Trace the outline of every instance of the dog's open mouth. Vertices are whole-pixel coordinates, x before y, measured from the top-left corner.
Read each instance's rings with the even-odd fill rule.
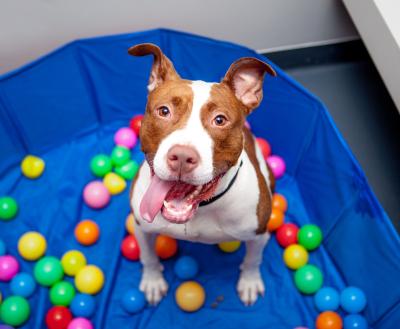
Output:
[[[164,218],[174,223],[184,223],[191,219],[202,201],[210,199],[213,195],[222,176],[221,174],[209,182],[203,185],[196,186],[180,181],[168,181],[162,180],[155,175],[153,175],[150,185],[144,195],[140,205],[140,212],[142,217],[148,222],[152,222],[160,210]]]

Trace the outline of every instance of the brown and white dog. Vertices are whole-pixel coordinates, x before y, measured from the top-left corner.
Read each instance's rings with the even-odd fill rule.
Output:
[[[220,83],[183,80],[176,72],[171,62],[155,44],[139,44],[129,49],[130,54],[135,56],[154,55],[148,87],[148,100],[140,131],[141,146],[146,158],[131,188],[130,200],[135,219],[135,234],[140,246],[143,271],[140,287],[150,304],[157,304],[166,293],[168,286],[162,274],[163,268],[154,251],[155,234],[163,234],[179,239],[210,244],[234,240],[246,241],[246,251],[237,288],[241,300],[247,305],[253,304],[259,294],[263,294],[265,290],[259,268],[264,248],[269,239],[266,227],[271,211],[271,195],[273,188],[273,179],[254,137],[245,126],[245,118],[261,103],[264,74],[276,75],[275,71],[267,64],[255,58],[242,58],[233,63]]]

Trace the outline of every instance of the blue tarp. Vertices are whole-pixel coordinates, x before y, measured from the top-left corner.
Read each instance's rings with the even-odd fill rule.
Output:
[[[129,46],[147,41],[158,44],[172,61],[182,78],[219,81],[233,61],[244,56],[262,57],[249,49],[229,43],[168,30],[160,29],[145,32],[75,41],[23,67],[0,78],[0,195],[12,195],[20,204],[18,218],[9,222],[0,222],[0,238],[6,242],[10,253],[17,256],[24,271],[32,272],[34,263],[21,260],[16,249],[18,237],[29,229],[43,232],[48,242],[47,254],[59,257],[70,248],[84,251],[90,263],[100,266],[106,274],[106,283],[101,293],[96,296],[97,311],[93,319],[96,328],[263,328],[286,329],[302,325],[312,327],[317,314],[312,297],[301,295],[294,286],[293,273],[283,265],[281,249],[273,236],[265,251],[262,274],[266,284],[266,296],[251,307],[244,307],[237,296],[235,288],[243,250],[233,254],[224,254],[214,246],[180,242],[179,255],[193,255],[199,261],[201,271],[196,279],[204,286],[207,294],[205,306],[193,314],[184,313],[175,304],[174,291],[180,282],[173,274],[174,259],[165,261],[165,274],[170,286],[169,294],[158,307],[148,307],[138,315],[127,315],[120,306],[121,297],[126,288],[138,286],[141,270],[140,263],[126,261],[120,254],[119,243],[125,235],[124,221],[129,209],[127,191],[113,198],[109,207],[99,211],[89,209],[82,201],[81,194],[86,183],[94,179],[89,170],[90,159],[97,153],[110,153],[113,146],[113,133],[133,116],[144,111],[151,57],[133,58],[126,53]],[[369,299],[365,314],[371,327],[381,329],[392,329],[400,327],[400,246],[399,239],[388,218],[374,196],[359,165],[321,102],[272,64],[279,74],[277,78],[266,77],[263,104],[248,118],[255,134],[267,138],[273,146],[273,152],[287,160],[287,174],[278,182],[277,189],[287,197],[290,206],[286,219],[300,225],[310,222],[321,226],[325,237],[323,246],[312,253],[309,261],[322,269],[326,284],[340,289],[347,285],[354,285],[363,289]],[[76,223],[85,218],[93,218],[101,227],[101,238],[96,245],[88,247],[79,246],[72,233]],[[24,328],[44,328],[44,314],[50,307],[47,288],[40,288],[29,300],[33,313]],[[46,160],[46,171],[39,180],[30,180],[22,176],[19,167],[22,157],[33,152]],[[8,284],[0,283],[0,289],[4,297],[10,294]],[[216,309],[210,305],[221,294],[225,298]],[[142,160],[140,152],[136,150],[134,157]]]

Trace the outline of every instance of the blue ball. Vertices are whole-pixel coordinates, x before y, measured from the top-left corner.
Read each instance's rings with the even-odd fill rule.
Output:
[[[0,256],[2,256],[6,254],[6,246],[3,240],[0,239]]]
[[[131,313],[136,313],[140,311],[145,307],[146,303],[145,297],[143,293],[140,290],[136,289],[129,289],[124,295],[121,302],[123,307],[126,312]]]
[[[93,296],[85,294],[76,294],[71,303],[70,306],[71,311],[75,317],[79,317],[90,318],[94,313],[96,304]]]
[[[199,267],[197,261],[193,258],[189,256],[181,256],[176,262],[174,268],[175,273],[177,277],[183,280],[191,279],[195,277],[198,272]]]
[[[13,277],[10,284],[10,289],[13,295],[21,296],[22,297],[27,298],[31,296],[34,292],[36,288],[36,283],[34,279],[31,275],[27,273],[21,272]]]
[[[358,314],[349,314],[351,315],[347,315],[344,319],[344,329],[368,329],[368,324],[365,318],[362,316]]]
[[[328,311],[334,311],[338,309],[339,307],[340,302],[339,293],[336,289],[329,287],[323,287],[315,294],[314,299],[315,304],[317,309],[321,312]]]
[[[363,291],[360,289],[356,287],[347,287],[341,292],[340,299],[340,303],[342,308],[347,312],[352,314],[361,312],[365,307],[367,302],[366,297]]]

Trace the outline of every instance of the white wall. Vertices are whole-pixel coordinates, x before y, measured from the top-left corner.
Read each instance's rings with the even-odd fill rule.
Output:
[[[7,0],[0,0],[0,72],[5,72],[37,57],[60,45],[77,38],[136,31],[158,27],[168,27],[240,43],[258,50],[289,48],[302,44],[317,44],[357,37],[357,33],[340,0],[180,0]]]

